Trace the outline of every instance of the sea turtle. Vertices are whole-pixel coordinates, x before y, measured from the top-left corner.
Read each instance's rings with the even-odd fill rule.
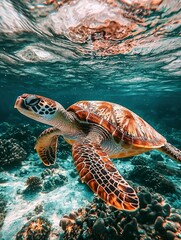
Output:
[[[41,96],[32,94],[23,94],[16,99],[15,108],[23,114],[37,121],[53,126],[44,131],[38,138],[35,147],[36,150],[44,164],[48,166],[54,164],[56,160],[56,155],[58,138],[61,134],[68,143],[72,145],[72,152],[73,160],[82,182],[87,183],[91,190],[107,203],[120,210],[135,211],[139,206],[139,201],[135,191],[124,179],[119,173],[109,158],[121,158],[133,156],[153,149],[156,149],[164,153],[181,162],[181,151],[167,142],[167,140],[136,114],[124,107],[114,103],[99,101],[80,101],[72,105],[66,110],[57,102]]]

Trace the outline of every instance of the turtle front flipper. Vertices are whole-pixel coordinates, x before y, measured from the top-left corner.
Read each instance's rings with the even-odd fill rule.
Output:
[[[132,211],[136,210],[139,206],[139,200],[134,189],[129,185],[119,173],[115,167],[106,153],[102,149],[100,146],[87,140],[81,143],[79,142],[73,144],[73,157],[76,168],[82,181],[86,183],[91,189],[97,195],[108,204],[120,210]]]
[[[61,132],[59,129],[51,127],[42,132],[38,138],[36,143],[35,148],[39,156],[43,163],[47,166],[49,166],[55,163],[56,159],[57,146],[58,142],[58,138],[61,133]]]

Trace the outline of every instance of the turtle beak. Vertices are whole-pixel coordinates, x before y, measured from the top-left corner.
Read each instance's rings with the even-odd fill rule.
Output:
[[[30,94],[24,94],[20,96],[16,99],[14,106],[14,108],[15,108],[22,114],[30,118],[35,119],[37,117],[35,113],[32,112],[30,108],[26,105],[25,101],[27,97]]]
[[[24,109],[28,110],[27,106],[26,106],[24,101],[28,94],[24,94],[20,96],[16,99],[15,105],[14,103],[14,108],[19,109]]]
[[[15,105],[14,103],[14,108],[18,108],[20,100],[19,97],[16,99]]]

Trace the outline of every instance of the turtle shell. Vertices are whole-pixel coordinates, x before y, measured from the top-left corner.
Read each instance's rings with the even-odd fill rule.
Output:
[[[166,139],[161,135],[146,122],[140,117],[128,109],[120,105],[108,102],[98,101],[80,101],[70,106],[67,110],[75,113],[77,117],[80,121],[90,123],[88,122],[97,124],[101,126],[109,132],[117,143],[122,142],[128,143],[138,147],[151,148],[160,148],[166,143]]]

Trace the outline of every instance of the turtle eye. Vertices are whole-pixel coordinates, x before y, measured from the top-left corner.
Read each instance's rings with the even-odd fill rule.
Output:
[[[27,97],[25,100],[25,104],[29,106],[33,106],[37,105],[40,101],[40,99],[35,96],[30,96],[32,97]]]

